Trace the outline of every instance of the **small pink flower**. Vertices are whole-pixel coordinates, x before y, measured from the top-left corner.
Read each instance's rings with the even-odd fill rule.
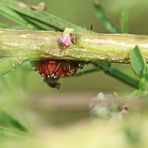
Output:
[[[71,39],[72,40],[71,38],[71,34],[73,31],[73,29],[71,28],[65,28],[65,29],[62,35],[59,40],[59,44],[66,48],[68,48],[72,43]]]
[[[72,44],[71,40],[71,36],[68,34],[64,34],[60,37],[59,42],[59,43],[65,47],[66,48],[67,48]]]

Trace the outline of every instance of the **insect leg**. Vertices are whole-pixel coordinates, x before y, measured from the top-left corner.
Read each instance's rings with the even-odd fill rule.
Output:
[[[45,65],[47,69],[48,73],[47,77],[51,77],[50,71],[47,64],[45,64]],[[50,75],[49,76],[49,74],[50,74]]]
[[[59,63],[57,67],[56,67],[51,75],[51,77],[54,77],[52,78],[57,77],[55,75],[57,71],[60,67],[62,63]]]

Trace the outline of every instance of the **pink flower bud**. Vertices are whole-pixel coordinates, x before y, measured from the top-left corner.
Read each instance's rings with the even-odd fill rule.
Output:
[[[66,48],[67,48],[72,44],[71,40],[71,36],[68,34],[64,34],[60,37],[59,42],[60,44]]]

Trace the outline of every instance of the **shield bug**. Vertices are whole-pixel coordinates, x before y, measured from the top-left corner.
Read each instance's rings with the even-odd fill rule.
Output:
[[[75,74],[79,68],[82,68],[84,64],[84,62],[77,61],[63,60],[54,60],[45,59],[41,60],[34,62],[35,69],[44,77],[44,81],[50,86],[54,88],[58,88],[59,89],[60,87],[60,83],[59,85],[58,80],[60,77],[64,77],[71,76],[75,75]]]

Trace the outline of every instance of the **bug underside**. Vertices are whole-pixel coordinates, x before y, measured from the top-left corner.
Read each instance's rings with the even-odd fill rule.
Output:
[[[82,68],[83,66],[82,62],[74,61],[57,60],[48,60],[44,59],[46,60],[41,60],[36,62],[35,64],[36,70],[44,77],[44,81],[51,87],[60,89],[58,88],[60,88],[60,83],[58,83],[58,79],[61,77],[72,76],[77,72],[78,68]]]

